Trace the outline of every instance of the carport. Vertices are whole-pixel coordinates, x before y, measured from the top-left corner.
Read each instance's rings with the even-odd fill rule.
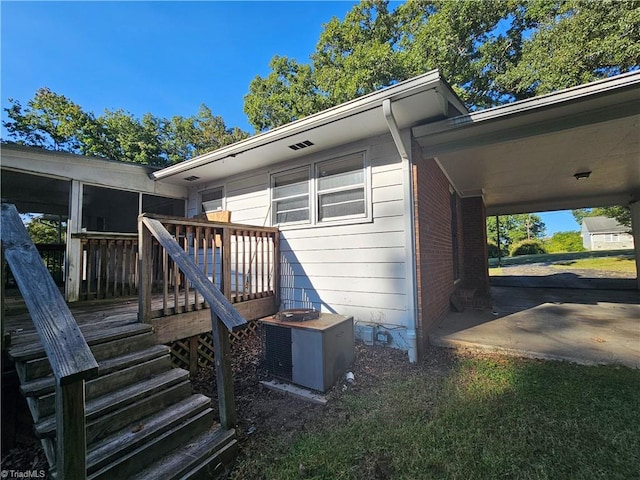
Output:
[[[415,127],[411,131],[427,157],[433,157],[461,198],[481,198],[488,216],[614,205],[627,205],[631,208],[637,271],[640,271],[640,72],[633,72],[535,98]],[[494,311],[470,311],[449,314],[431,334],[431,342],[441,345],[483,348],[547,358],[561,358],[588,363],[616,361],[637,367],[640,362],[640,280],[637,277],[633,291],[588,290],[492,287]],[[577,352],[592,352],[581,360]],[[615,343],[617,351],[607,350]]]
[[[630,205],[632,214],[637,266],[640,258],[640,72],[633,72],[543,96],[415,127],[411,129],[425,156],[435,158],[451,184],[462,198],[482,197],[487,216],[615,205]]]

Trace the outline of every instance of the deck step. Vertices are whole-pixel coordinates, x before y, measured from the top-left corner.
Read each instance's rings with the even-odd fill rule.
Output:
[[[81,330],[88,345],[92,346],[143,333],[151,332],[152,328],[150,324],[136,323],[132,323],[112,328],[94,328],[88,331]],[[34,359],[41,358],[46,356],[44,349],[36,334],[31,334],[34,336],[33,340],[27,343],[21,342],[22,343],[9,349],[9,355],[14,360],[23,362]]]
[[[169,480],[175,480],[187,478],[201,478],[206,479],[215,478],[216,474],[224,473],[224,464],[228,465],[236,455],[238,447],[234,430],[211,429],[192,439],[185,445],[145,469],[135,476],[140,480],[154,480],[158,479]]]
[[[89,480],[100,479],[108,480],[116,478],[130,478],[133,474],[137,479],[137,473],[142,469],[163,457],[173,450],[180,450],[194,437],[209,429],[214,422],[212,408],[207,408],[182,422],[152,438],[148,438],[137,448],[119,456],[112,461],[102,469],[94,471],[89,466]]]
[[[148,351],[143,351],[148,354],[144,356],[138,355],[141,360],[139,363],[120,369],[99,377],[86,383],[85,392],[85,399],[89,401],[115,390],[123,388],[150,377],[172,369],[168,347],[164,349],[155,348],[153,353],[162,352],[162,356],[157,356],[145,361],[144,358],[149,356]],[[55,391],[36,397],[32,397],[28,399],[35,422],[45,417],[51,415],[55,412]],[[133,354],[125,357],[133,357]]]
[[[190,389],[188,378],[189,373],[181,369],[173,369],[139,383],[114,391],[108,394],[92,400],[86,403],[86,412],[88,436],[92,421],[104,420],[106,415],[116,411],[127,416],[126,407],[132,406],[131,410],[136,410],[138,415],[142,409],[143,403],[148,403],[154,400],[158,401],[156,394],[166,393],[172,386],[184,384]],[[56,423],[55,416],[51,415],[36,424],[36,433],[41,437],[51,436],[55,435]],[[111,422],[116,419],[110,418]]]
[[[113,372],[119,371],[154,359],[166,355],[170,354],[170,348],[163,345],[156,345],[141,351],[103,360],[99,364],[99,372],[100,376],[107,375]],[[55,380],[53,376],[47,376],[24,383],[21,387],[22,394],[28,397],[45,395],[55,390]],[[87,386],[93,382],[98,380],[98,379],[87,382]]]
[[[130,478],[163,479],[212,478],[222,472],[237,454],[238,447],[235,430],[222,430],[216,421],[210,398],[193,392],[188,371],[172,367],[169,347],[157,344],[151,325],[138,323],[136,314],[116,314],[97,306],[85,309],[79,326],[99,366],[98,377],[85,383],[85,405],[88,479],[123,479]],[[48,462],[52,466],[48,475],[56,480],[56,386],[48,360],[37,334],[32,331],[19,331],[16,326],[14,341],[9,353],[19,377],[22,391],[26,398]],[[90,324],[89,317],[97,320]]]
[[[154,335],[150,330],[145,332],[136,334],[132,333],[127,336],[106,342],[90,345],[90,348],[96,360],[99,362],[118,356],[124,355],[148,348],[156,345]],[[46,357],[41,357],[26,361],[22,361],[16,362],[16,369],[21,380],[21,382],[25,383],[35,379],[50,375],[52,372],[50,365]]]

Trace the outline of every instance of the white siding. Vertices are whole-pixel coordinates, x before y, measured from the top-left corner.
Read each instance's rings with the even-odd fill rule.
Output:
[[[407,348],[404,331],[409,320],[406,290],[405,237],[403,202],[402,164],[390,134],[336,149],[309,155],[296,162],[227,179],[224,183],[227,209],[231,211],[232,222],[260,225],[271,225],[269,186],[272,173],[339,156],[347,152],[366,150],[371,170],[371,193],[372,221],[340,225],[282,227],[281,232],[281,308],[313,307],[322,311],[353,315],[356,325],[371,324],[385,325],[393,335],[395,347]],[[189,211],[193,214],[197,211],[197,191],[219,185],[201,185],[191,190]]]

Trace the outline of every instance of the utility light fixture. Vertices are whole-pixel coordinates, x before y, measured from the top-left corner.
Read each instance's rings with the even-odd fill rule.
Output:
[[[590,176],[592,172],[590,171],[585,171],[583,172],[579,172],[574,174],[575,179],[578,180],[588,179]]]

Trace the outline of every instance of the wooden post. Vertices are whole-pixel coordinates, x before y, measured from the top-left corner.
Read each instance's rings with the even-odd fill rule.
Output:
[[[139,238],[138,242],[139,248],[139,289],[138,300],[139,302],[138,315],[139,322],[148,323],[151,321],[151,312],[153,264],[152,245],[153,247],[152,235],[145,226],[140,217],[138,223],[138,232]]]
[[[77,180],[72,180],[70,185],[69,206],[69,217],[67,223],[65,275],[65,297],[68,302],[80,301],[83,273],[82,263],[83,255],[82,241],[72,236],[82,231],[82,216],[83,196],[81,183]]]
[[[500,225],[499,216],[496,215],[496,233],[497,237],[496,242],[497,240],[498,254],[498,267],[501,267],[501,246],[500,229]]]
[[[279,232],[275,232],[273,239],[273,253],[274,251],[273,260],[273,284],[275,300],[275,305],[278,309],[280,305],[280,251],[279,247],[280,241],[279,236]]]
[[[220,423],[223,429],[231,429],[237,422],[233,389],[233,380],[231,364],[230,345],[228,331],[227,327],[218,318],[212,310],[211,314],[212,326],[212,333],[214,349],[217,388],[219,408]]]
[[[0,277],[2,284],[0,288],[0,346],[1,350],[8,348],[10,343],[10,335],[5,336],[5,310],[6,280],[7,282],[6,274],[7,264],[5,260],[4,253],[4,248],[1,248],[2,258]]]
[[[191,336],[189,339],[189,371],[192,376],[196,374],[198,369],[198,336]]]
[[[231,235],[229,227],[223,227],[223,237],[221,257],[222,259],[222,292],[227,299],[231,301],[231,275],[232,271],[231,266]]]
[[[56,427],[57,431],[56,462],[58,478],[65,479],[87,479],[86,464],[86,430],[85,407],[85,383],[83,379],[66,385],[61,385],[59,381],[56,382]]]

